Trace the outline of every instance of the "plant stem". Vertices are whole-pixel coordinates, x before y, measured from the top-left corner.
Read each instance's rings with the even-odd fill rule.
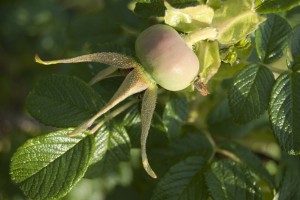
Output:
[[[209,132],[210,131],[208,131],[204,128],[202,131],[204,135],[207,139],[211,145],[212,147],[212,153],[209,159],[208,160],[209,163],[212,161],[216,153],[218,148],[214,140]]]
[[[260,63],[258,64],[262,65],[266,67],[274,73],[280,74],[288,70],[288,68],[284,69],[277,68],[270,65],[264,64],[265,63]]]
[[[229,151],[222,149],[221,149],[217,147],[216,150],[216,152],[221,154],[237,162],[241,162],[241,161],[236,155]]]
[[[210,133],[205,129],[203,129],[203,133],[208,140],[211,145],[212,145],[213,151],[213,152],[210,158],[209,157],[209,162],[211,162],[214,157],[216,153],[219,153],[237,162],[241,162],[241,161],[236,155],[231,152],[224,149],[219,148],[212,137]]]
[[[109,113],[110,114],[105,115],[104,119],[102,120],[96,125],[91,129],[90,133],[93,134],[106,122],[112,119],[123,112],[137,102],[137,100],[133,100],[123,105]]]

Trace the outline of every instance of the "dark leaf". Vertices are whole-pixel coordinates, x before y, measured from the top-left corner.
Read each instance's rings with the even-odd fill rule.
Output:
[[[300,116],[300,74],[296,72],[292,73],[287,72],[280,75],[276,81],[275,86],[273,87],[269,109],[270,120],[271,122],[272,128],[282,148],[290,154],[294,155],[300,153]]]
[[[152,197],[152,200],[171,200],[175,199],[182,200],[190,200],[194,199],[201,200],[207,200],[208,196],[207,188],[205,184],[204,174],[206,162],[202,157],[193,156],[195,157],[189,157],[184,160],[173,166],[169,170],[160,181],[157,186]]]
[[[34,88],[30,93],[27,98],[26,106],[31,115],[38,120],[46,125],[57,127],[69,127],[76,126],[93,116],[100,108],[103,104],[101,97],[91,88],[85,83],[77,78],[61,75],[53,75],[43,79],[38,82]]]
[[[261,178],[265,180],[269,185],[271,189],[275,189],[275,185],[273,179],[269,173],[263,165],[263,164],[259,158],[253,153],[248,149],[240,144],[231,142],[232,143],[226,143],[222,145],[221,144],[221,148],[230,151],[236,155],[244,164]]]
[[[104,173],[112,171],[117,168],[120,161],[129,161],[130,157],[130,140],[125,128],[118,124],[113,122],[111,123],[107,123],[100,128],[100,130],[96,133],[95,140],[95,149],[93,158],[91,161],[91,166],[90,166],[86,176],[89,177],[93,177],[104,174]]]
[[[259,0],[262,2],[256,6],[256,10],[257,12],[262,14],[273,13],[281,12],[289,10],[299,5],[300,5],[300,4],[299,0]]]
[[[189,109],[189,105],[186,97],[184,96],[180,96],[172,94],[171,95],[169,101],[166,103],[163,115],[163,121],[167,129],[167,133],[170,139],[178,138],[180,133],[181,127],[187,120],[188,116]]]
[[[251,122],[244,124],[239,124],[235,122],[234,123],[233,117],[230,111],[228,103],[228,99],[227,98],[223,100],[212,109],[208,115],[207,120],[208,128],[210,132],[214,135],[223,136],[221,137],[228,138],[232,138],[241,137],[250,132],[256,127],[260,125],[266,121],[264,120],[259,120],[261,119],[251,121]]]
[[[292,156],[284,155],[283,158],[282,163],[283,167],[282,178],[277,195],[276,194],[276,199],[281,200],[285,200],[300,199],[300,192],[299,188],[300,184],[300,180],[299,178],[300,174],[299,170],[300,166],[300,161],[299,156]]]
[[[232,87],[229,93],[229,106],[234,119],[237,122],[244,123],[256,118],[257,118],[267,110],[270,97],[271,90],[274,83],[274,77],[271,71],[267,68],[261,65],[254,64],[247,67],[240,72],[235,79]]]
[[[256,181],[247,168],[240,164],[229,160],[221,160],[212,163],[210,170],[205,175],[206,180],[208,188],[210,194],[214,200],[231,200],[235,199],[252,200],[258,200],[262,199],[262,195],[260,189],[257,185]]]
[[[256,32],[255,40],[256,42],[256,47],[258,55],[261,61],[267,64],[269,64],[275,61],[281,57],[283,56],[285,48],[289,45],[292,30],[290,26],[286,20],[279,16],[274,14],[272,14],[267,16],[267,19],[262,25],[261,24]]]

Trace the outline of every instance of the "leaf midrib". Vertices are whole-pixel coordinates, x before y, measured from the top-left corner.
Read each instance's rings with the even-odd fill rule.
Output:
[[[62,154],[61,154],[57,157],[54,159],[49,161],[47,165],[43,166],[38,170],[30,176],[19,182],[17,183],[22,183],[26,181],[28,179],[39,173],[40,171],[46,168],[61,157],[66,154],[70,151],[77,145],[78,145],[82,142],[84,142],[84,139],[87,139],[87,136],[86,136],[82,138],[76,143],[73,144],[75,145],[73,145],[66,151]]]

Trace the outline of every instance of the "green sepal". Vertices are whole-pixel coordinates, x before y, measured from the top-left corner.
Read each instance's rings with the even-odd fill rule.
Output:
[[[219,68],[221,63],[219,51],[219,47],[218,42],[214,41],[210,42],[211,41],[199,41],[195,46],[195,51],[198,57],[200,64],[200,74],[199,72],[201,82],[205,84],[216,74]]]

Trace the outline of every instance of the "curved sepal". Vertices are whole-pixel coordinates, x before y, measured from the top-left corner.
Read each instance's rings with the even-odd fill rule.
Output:
[[[133,71],[129,73],[119,88],[114,95],[106,105],[96,114],[90,119],[82,124],[77,128],[74,131],[71,135],[76,135],[80,134],[91,126],[96,120],[115,106],[121,102],[128,97],[139,92],[146,90],[149,86],[150,83],[145,80],[142,76],[137,70],[133,70]],[[91,130],[92,133],[94,133],[100,128],[96,126],[96,127]]]
[[[142,130],[141,139],[141,153],[143,166],[147,173],[153,178],[157,178],[157,176],[150,166],[148,160],[146,150],[146,142],[151,124],[151,122],[155,108],[156,104],[157,94],[157,86],[153,85],[152,86],[148,88],[145,92],[142,102],[141,117]]]
[[[135,68],[140,65],[132,58],[128,56],[121,54],[113,52],[102,52],[98,53],[94,53],[71,58],[47,61],[42,60],[37,54],[35,57],[35,61],[38,63],[45,65],[49,65],[63,63],[73,63],[90,62],[94,62],[101,63],[114,66],[118,68],[126,69],[129,68]]]

